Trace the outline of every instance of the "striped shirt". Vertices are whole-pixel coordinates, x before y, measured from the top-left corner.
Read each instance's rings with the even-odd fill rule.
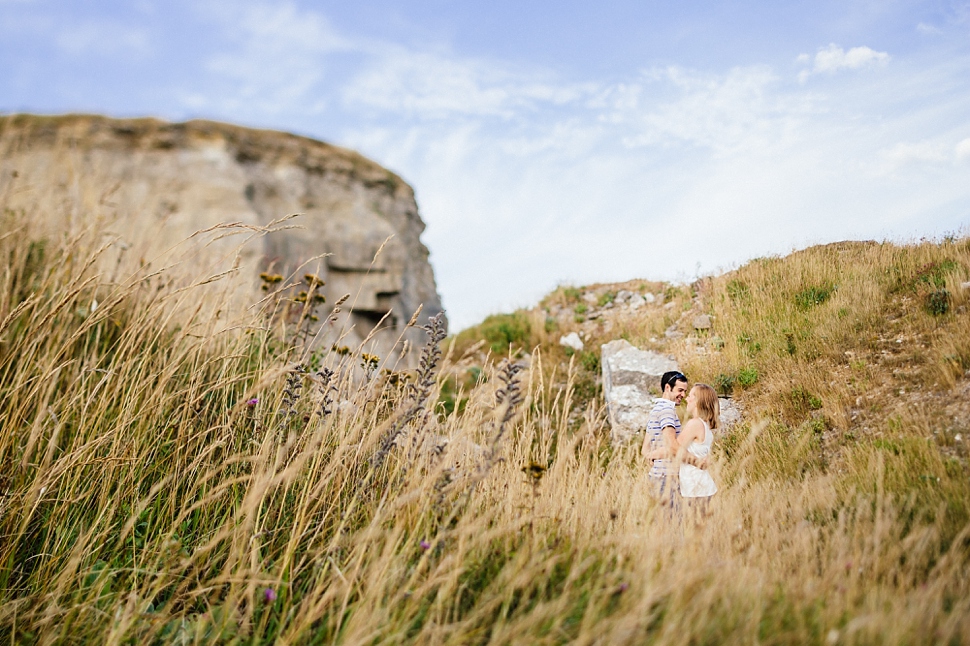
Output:
[[[650,451],[664,447],[662,429],[668,426],[673,427],[678,436],[681,430],[681,425],[675,409],[675,402],[661,398],[656,400],[647,420],[647,435],[650,439]],[[654,460],[648,475],[654,478],[661,478],[673,473],[673,470],[668,459]]]

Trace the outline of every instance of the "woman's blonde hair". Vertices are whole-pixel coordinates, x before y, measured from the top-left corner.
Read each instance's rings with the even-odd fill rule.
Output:
[[[709,427],[713,430],[719,427],[719,415],[720,413],[718,397],[714,388],[706,384],[698,383],[692,388],[696,393],[696,415],[708,423]]]

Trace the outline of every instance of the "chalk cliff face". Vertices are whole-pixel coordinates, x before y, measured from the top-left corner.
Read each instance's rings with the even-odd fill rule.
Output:
[[[233,266],[247,277],[251,303],[262,297],[258,275],[263,271],[282,275],[314,273],[327,282],[323,290],[330,304],[344,294],[351,294],[344,308],[350,333],[341,344],[362,340],[384,318],[372,350],[387,350],[414,312],[421,306],[421,322],[442,310],[427,249],[419,239],[423,229],[412,189],[396,175],[354,152],[295,135],[204,121],[169,123],[153,119],[119,119],[82,115],[47,117],[16,115],[0,118],[0,207],[22,209],[40,216],[57,213],[71,221],[54,226],[78,226],[84,217],[157,260],[195,232],[225,223],[249,224],[255,231],[291,214],[301,214],[285,224],[294,226],[263,235],[250,245],[212,235],[203,252],[212,256],[211,269]]]

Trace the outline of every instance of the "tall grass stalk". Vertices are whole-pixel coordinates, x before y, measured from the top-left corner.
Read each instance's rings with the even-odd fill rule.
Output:
[[[610,447],[602,413],[594,403],[572,423],[574,364],[543,371],[544,353],[533,352],[528,373],[488,363],[462,412],[435,408],[441,381],[454,364],[436,354],[440,335],[432,329],[416,396],[403,374],[361,381],[353,376],[360,356],[327,354],[320,375],[293,371],[286,339],[255,314],[252,321],[220,321],[218,294],[170,269],[112,284],[96,270],[102,250],[91,237],[37,237],[25,218],[6,214],[0,245],[0,526],[0,637],[15,643],[727,643],[860,643],[965,642],[970,640],[970,531],[965,506],[970,488],[916,432],[897,453],[867,444],[847,453],[840,471],[813,468],[811,438],[793,442],[770,422],[741,428],[725,439],[713,473],[724,484],[706,521],[668,521],[655,505],[635,450]],[[412,450],[408,442],[388,442],[405,431],[445,440],[434,450]],[[521,471],[531,463],[546,467],[539,488]],[[922,482],[918,497],[904,485]]]

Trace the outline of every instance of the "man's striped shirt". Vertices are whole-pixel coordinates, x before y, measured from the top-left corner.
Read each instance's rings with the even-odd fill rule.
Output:
[[[666,399],[661,398],[656,400],[647,420],[647,434],[650,439],[650,449],[654,450],[664,447],[662,429],[668,426],[672,426],[678,436],[682,428],[676,412],[674,402]],[[648,476],[656,478],[661,478],[673,472],[669,459],[655,460]]]

